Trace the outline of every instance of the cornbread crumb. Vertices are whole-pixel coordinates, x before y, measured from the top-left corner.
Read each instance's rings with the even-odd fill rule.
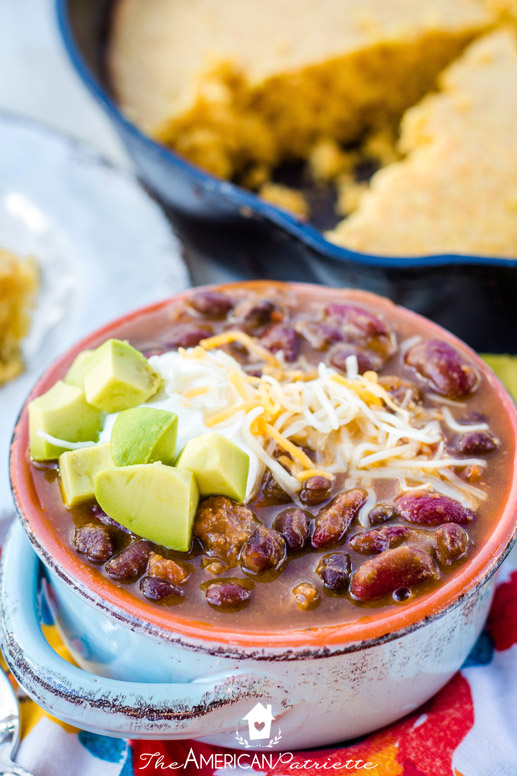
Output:
[[[36,262],[32,259],[22,259],[10,252],[0,249],[0,385],[14,378],[24,370],[23,359],[21,348],[21,341],[29,331],[32,311],[38,286],[38,274]]]
[[[351,249],[384,255],[413,256],[427,254],[456,253],[517,258],[517,219],[511,205],[517,191],[517,147],[515,143],[515,128],[517,124],[517,37],[514,29],[502,28],[472,43],[462,57],[444,71],[439,83],[440,91],[424,98],[419,104],[407,111],[402,121],[399,150],[406,158],[381,170],[373,176],[369,191],[363,195],[355,212],[328,234],[328,238]]]
[[[309,211],[308,204],[302,192],[295,190],[284,185],[271,182],[266,182],[259,190],[260,196],[266,201],[301,218],[307,218]]]

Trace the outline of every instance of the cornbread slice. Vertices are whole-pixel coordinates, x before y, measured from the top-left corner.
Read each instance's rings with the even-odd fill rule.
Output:
[[[485,3],[490,11],[494,12],[504,20],[508,20],[517,21],[517,0],[484,0]]]
[[[0,249],[0,385],[16,377],[23,369],[23,359],[21,351],[21,341],[28,332],[30,327],[30,315],[34,304],[38,283],[38,275],[36,263],[30,259],[21,259],[13,253]]]
[[[440,80],[441,92],[429,96],[407,112],[402,121],[400,151],[408,155],[404,160],[388,166],[373,176],[370,189],[361,197],[357,210],[328,235],[329,239],[354,250],[393,256],[412,256],[425,254],[456,253],[517,258],[517,38],[514,29],[498,30],[473,43],[459,60],[446,70]]]
[[[267,179],[267,171],[286,158],[307,158],[316,142],[329,138],[344,142],[354,141],[365,131],[398,119],[402,112],[434,86],[436,76],[470,40],[488,27],[494,15],[477,0],[324,0],[187,0],[118,0],[108,58],[116,97],[127,116],[151,136],[163,141],[194,162],[223,178],[250,179],[250,167],[259,166],[261,184]]]

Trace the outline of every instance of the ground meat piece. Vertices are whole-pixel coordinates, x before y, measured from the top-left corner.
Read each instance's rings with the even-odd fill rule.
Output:
[[[269,328],[261,338],[261,344],[273,353],[277,353],[278,351],[282,351],[285,361],[291,362],[296,359],[298,352],[298,337],[295,330],[291,327],[283,324],[275,324]]]
[[[238,564],[238,557],[242,547],[256,529],[260,523],[252,511],[247,507],[222,496],[212,496],[200,502],[194,524],[194,534],[200,541],[205,552],[225,562],[229,568]]]
[[[114,579],[125,582],[133,582],[146,571],[147,566],[151,550],[151,544],[144,540],[137,540],[131,544],[107,563],[105,567],[108,574]]]
[[[285,540],[278,531],[259,525],[244,545],[242,549],[240,558],[241,566],[247,570],[259,573],[277,568],[281,564],[285,557]]]
[[[327,506],[320,510],[314,521],[314,530],[311,541],[313,548],[322,548],[330,546],[343,539],[354,518],[367,499],[367,493],[362,489],[357,488],[339,493]]]
[[[190,571],[181,564],[172,559],[168,559],[157,553],[151,552],[149,559],[147,571],[149,576],[161,579],[167,580],[173,584],[181,584],[187,580]]]
[[[93,523],[89,523],[75,529],[73,541],[75,547],[78,552],[85,554],[90,561],[96,563],[103,563],[109,560],[113,554],[114,550],[114,544],[109,529],[105,526]]]
[[[307,610],[315,608],[319,604],[320,600],[318,589],[312,583],[306,582],[301,582],[293,588],[292,593],[299,608],[303,610]]]

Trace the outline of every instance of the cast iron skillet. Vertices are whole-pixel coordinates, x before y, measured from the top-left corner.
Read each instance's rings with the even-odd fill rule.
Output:
[[[113,0],[56,0],[58,22],[66,49],[80,77],[109,116],[133,160],[141,178],[155,193],[169,211],[186,246],[199,255],[209,257],[244,279],[260,277],[321,283],[326,285],[358,287],[383,295],[436,321],[481,351],[517,352],[517,260],[460,255],[440,255],[408,258],[394,258],[356,253],[328,242],[320,231],[260,199],[252,193],[207,173],[143,134],[121,114],[110,93],[104,57]],[[199,277],[195,281],[205,281],[211,278]]]

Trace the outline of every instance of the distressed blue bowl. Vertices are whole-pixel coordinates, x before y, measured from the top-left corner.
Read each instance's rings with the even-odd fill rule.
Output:
[[[156,194],[170,213],[186,246],[192,254],[213,259],[243,279],[266,277],[282,280],[294,280],[367,289],[385,296],[436,321],[480,351],[517,352],[517,328],[515,324],[515,300],[517,296],[517,259],[461,255],[439,255],[399,258],[360,254],[335,245],[324,238],[320,231],[241,188],[207,173],[145,135],[122,115],[110,93],[105,67],[104,54],[113,0],[56,0],[57,17],[65,47],[79,76],[111,120],[133,160],[141,178]],[[194,263],[194,281],[209,282],[215,278],[196,271]]]

